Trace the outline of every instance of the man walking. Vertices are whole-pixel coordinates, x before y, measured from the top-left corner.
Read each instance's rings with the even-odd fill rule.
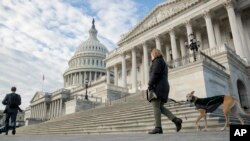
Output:
[[[3,101],[2,102],[3,105],[6,105],[6,110],[5,108],[4,113],[6,113],[5,128],[5,134],[8,135],[9,125],[9,120],[11,117],[11,122],[13,129],[12,128],[12,133],[14,136],[16,132],[15,128],[16,130],[16,119],[18,111],[19,109],[20,113],[22,111],[19,107],[20,104],[21,106],[21,99],[20,95],[15,93],[16,91],[16,87],[12,87],[11,90],[12,93],[6,95]]]

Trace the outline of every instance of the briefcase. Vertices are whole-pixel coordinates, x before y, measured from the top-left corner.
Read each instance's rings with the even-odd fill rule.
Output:
[[[148,90],[146,91],[147,95],[147,99],[150,103],[152,101],[150,100],[157,99],[157,97],[156,93],[152,90]]]

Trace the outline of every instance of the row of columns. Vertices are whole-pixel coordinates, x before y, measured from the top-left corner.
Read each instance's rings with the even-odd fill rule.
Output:
[[[104,75],[104,73],[102,72],[94,72],[88,71],[90,72],[79,72],[70,74],[66,76],[65,75],[64,82],[65,86],[68,86],[78,84],[85,84],[86,79],[88,79],[88,81],[96,80],[100,77]],[[94,73],[94,77],[93,75]]]
[[[97,59],[90,59],[92,58],[88,59],[84,59],[82,57],[81,59],[73,60],[74,61],[69,64],[71,64],[70,67],[74,67],[85,66],[90,66],[101,67],[105,67],[105,62],[103,60]]]
[[[46,118],[47,114],[47,106],[45,102],[41,102],[43,103],[40,103],[36,105],[31,106],[31,118],[39,118],[43,119]]]
[[[48,108],[46,102],[41,102],[43,103],[40,103],[36,105],[31,106],[31,118],[47,119],[48,118],[47,115],[47,110]],[[50,119],[53,118],[61,116],[62,114],[63,101],[62,99],[58,99],[53,101],[50,103],[49,117]]]
[[[50,103],[50,111],[49,118],[52,119],[56,117],[60,117],[62,114],[63,100],[62,99],[58,99],[53,101]]]
[[[241,36],[238,28],[236,24],[236,18],[234,9],[231,2],[226,4],[226,7],[229,19],[231,30],[233,35],[233,39],[235,48],[237,54],[242,57],[246,57],[247,55],[250,56],[250,54],[248,49],[244,49],[244,47],[241,40],[245,39],[240,37],[243,37],[243,32]],[[220,32],[219,23],[215,21],[215,24],[213,25],[211,17],[209,11],[207,11],[203,13],[207,29],[208,40],[210,48],[214,48],[221,45],[222,41],[221,40],[221,34]],[[146,42],[146,41],[142,44],[143,50],[143,55],[144,77],[144,85],[147,85],[149,78],[148,74],[149,70],[148,49]],[[178,52],[176,40],[176,37],[174,28],[169,31],[171,46],[173,60],[180,58],[180,54]],[[136,62],[136,53],[135,48],[132,48],[131,53],[132,51],[132,89],[136,89],[137,87],[137,78],[136,69],[137,65]],[[121,64],[122,68],[121,67],[122,73],[122,87],[126,87],[127,83],[126,76],[127,76],[126,71],[126,58],[125,53],[121,54],[122,60]],[[190,39],[189,35],[194,32],[193,31],[190,21],[187,21],[185,24],[186,28],[187,36],[187,39],[190,45]],[[185,39],[181,37],[180,40],[180,47],[181,55],[182,57],[186,55],[187,53],[184,42],[185,42]],[[161,42],[160,40],[159,35],[155,37],[156,48],[160,50],[161,50]],[[118,85],[118,80],[117,65],[114,65],[114,71],[115,85]],[[166,44],[166,60],[170,62],[170,46]],[[197,40],[202,41],[201,33],[198,29],[195,34]],[[110,68],[107,69],[108,75],[110,70]],[[244,54],[243,50],[249,52]],[[108,83],[110,83],[111,82],[107,79]],[[242,22],[241,19],[238,20]],[[243,26],[242,29],[243,31]],[[109,76],[108,77],[109,80]]]

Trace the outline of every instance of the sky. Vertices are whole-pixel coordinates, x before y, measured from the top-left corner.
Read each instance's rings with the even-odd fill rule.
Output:
[[[79,45],[88,38],[88,30],[90,30],[92,18],[95,18],[95,22],[98,33],[98,38],[110,51],[117,47],[116,43],[119,41],[121,35],[129,31],[135,25],[157,5],[167,0],[0,0],[0,101],[2,101],[6,94],[10,92],[11,86],[17,86],[17,92],[22,96],[22,103],[21,108],[25,109],[29,104],[36,91],[41,91],[42,89],[47,92],[53,92],[63,87],[63,74],[68,66],[68,61],[74,54]],[[5,107],[0,103],[0,110]],[[43,74],[45,79],[43,80]]]

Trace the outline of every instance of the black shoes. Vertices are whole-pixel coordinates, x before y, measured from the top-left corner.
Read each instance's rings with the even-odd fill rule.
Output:
[[[176,117],[172,120],[175,124],[176,126],[176,131],[179,132],[181,130],[182,126],[182,119]]]
[[[161,127],[156,127],[151,131],[147,133],[149,134],[162,134],[163,132]]]
[[[16,134],[16,130],[12,130],[12,135],[15,135]]]

